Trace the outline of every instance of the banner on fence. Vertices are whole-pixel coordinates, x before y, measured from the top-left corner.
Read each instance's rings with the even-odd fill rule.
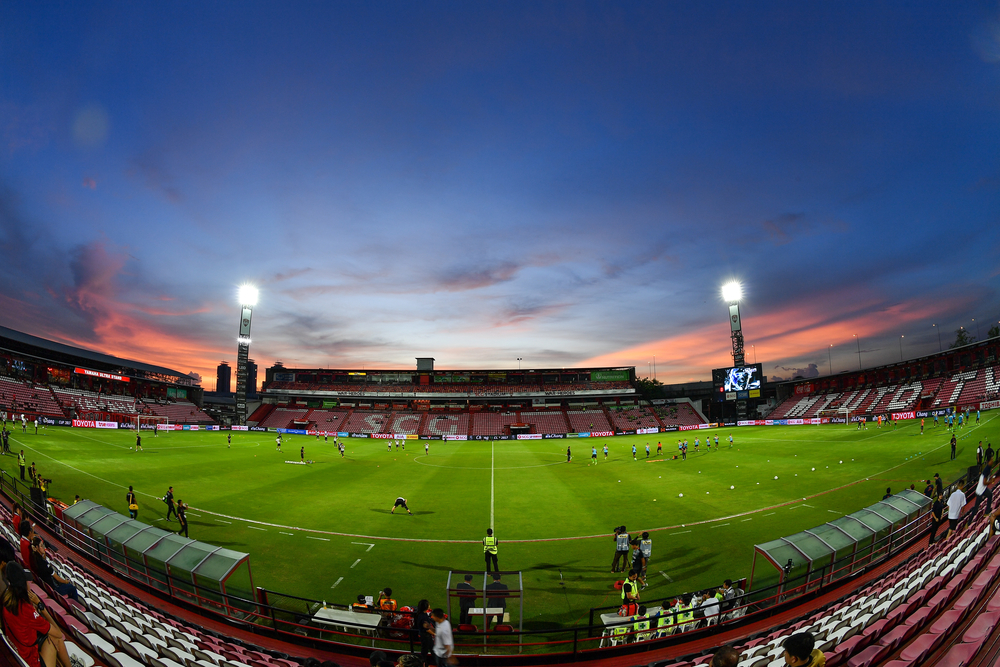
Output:
[[[248,431],[250,427],[243,425],[232,425],[231,427],[230,425],[230,430],[237,431]]]
[[[118,422],[87,420],[74,419],[72,422],[73,427],[112,429],[118,429]]]

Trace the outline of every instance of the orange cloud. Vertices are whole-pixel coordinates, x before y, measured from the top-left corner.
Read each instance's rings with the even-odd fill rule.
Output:
[[[863,340],[900,330],[910,322],[925,320],[945,311],[945,304],[911,301],[885,307],[872,303],[851,305],[855,311],[837,313],[817,300],[804,305],[794,305],[766,314],[742,319],[747,360],[752,362],[754,355],[750,344],[755,346],[757,360],[765,363],[820,354],[830,345],[853,344],[855,333]],[[732,365],[732,350],[728,320],[721,316],[720,323],[591,358],[579,363],[584,366],[634,365],[642,372],[655,354],[657,365],[657,378],[666,382],[707,381],[709,369]]]

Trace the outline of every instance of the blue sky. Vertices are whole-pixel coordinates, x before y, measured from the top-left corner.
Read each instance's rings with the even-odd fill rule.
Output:
[[[235,359],[236,287],[245,280],[261,286],[251,355],[262,365],[411,368],[416,356],[434,356],[446,368],[555,367],[595,364],[635,364],[644,375],[654,354],[660,380],[709,379],[709,369],[727,364],[729,339],[719,284],[735,276],[745,282],[744,336],[769,376],[834,372],[857,367],[854,333],[860,335],[865,365],[892,361],[913,356],[937,350],[936,322],[947,346],[958,326],[985,331],[1000,318],[1000,9],[996,3],[169,3],[5,3],[0,15],[0,323],[26,332],[209,376],[217,361]]]

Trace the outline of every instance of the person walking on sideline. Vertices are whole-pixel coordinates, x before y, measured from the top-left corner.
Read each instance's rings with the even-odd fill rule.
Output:
[[[126,496],[126,500],[130,519],[137,520],[138,505],[136,495],[133,490],[133,488],[130,484]]]
[[[454,641],[450,622],[445,618],[445,614],[443,610],[439,608],[435,608],[430,615],[435,624],[434,633],[435,637],[434,641],[433,652],[437,667],[447,667],[454,651]]]
[[[170,517],[172,513],[176,518],[177,514],[174,503],[173,488],[171,485],[168,490],[163,499],[168,507],[166,518],[166,520],[170,520]]]
[[[177,505],[177,517],[180,525],[178,531],[179,536],[182,532],[186,538],[188,536],[188,521],[186,517],[186,513],[187,505],[184,504],[182,500],[178,500]]]
[[[486,572],[499,571],[497,556],[498,548],[498,539],[494,536],[492,528],[488,528],[486,537],[483,540],[485,563],[486,561]]]

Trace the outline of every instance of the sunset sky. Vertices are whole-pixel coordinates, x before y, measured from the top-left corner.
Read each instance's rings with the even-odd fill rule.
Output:
[[[982,337],[1000,318],[1000,12],[998,3],[334,2],[13,3],[0,6],[0,324],[38,336],[199,374],[211,390],[218,361],[235,362],[240,283],[259,285],[251,354],[260,365],[413,368],[417,356],[434,356],[443,368],[558,367],[632,364],[644,376],[654,355],[660,381],[709,380],[709,369],[730,363],[727,313],[718,288],[732,277],[744,281],[743,323],[749,361],[756,355],[769,377],[809,376],[858,368],[857,333],[865,366],[926,354],[953,341],[959,325]]]

